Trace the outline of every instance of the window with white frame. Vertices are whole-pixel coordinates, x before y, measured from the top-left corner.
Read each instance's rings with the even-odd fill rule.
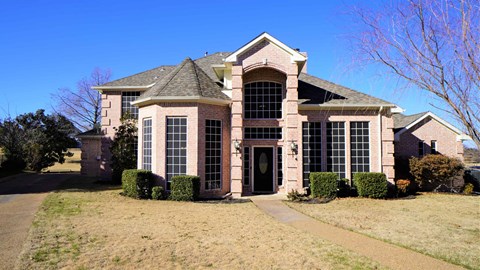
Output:
[[[370,149],[369,122],[350,122],[351,158],[351,169],[352,175],[357,172],[370,172]]]
[[[141,93],[138,91],[130,91],[128,92],[122,92],[122,117],[126,112],[130,113],[130,116],[135,119],[138,119],[138,107],[131,104],[131,102],[136,100],[140,95]]]
[[[205,145],[205,189],[208,190],[221,189],[221,184],[222,156],[222,124],[220,120],[206,120]]]
[[[303,186],[308,188],[309,184],[309,176],[310,172],[321,172],[322,170],[321,166],[322,160],[322,133],[321,122],[303,122],[302,126],[303,164]]]
[[[271,82],[255,82],[244,84],[244,115],[245,119],[277,119],[282,117],[282,84]]]
[[[166,156],[166,170],[167,190],[170,190],[171,180],[173,176],[180,175],[185,175],[187,171],[187,118],[183,117],[167,117],[166,143],[167,147]]]
[[[328,122],[327,125],[327,171],[334,172],[338,174],[340,179],[346,177],[346,161],[345,138],[345,122]]]
[[[143,145],[142,151],[143,155],[142,162],[142,168],[145,170],[152,170],[152,119],[150,118],[146,118],[144,119],[143,120],[143,142],[142,147]]]

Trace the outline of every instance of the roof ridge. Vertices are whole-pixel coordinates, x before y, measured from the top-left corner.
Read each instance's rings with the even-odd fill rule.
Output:
[[[163,78],[159,81],[165,80],[163,79],[168,79],[164,84],[159,87],[159,92],[167,87],[169,84],[176,76],[185,65],[189,58],[191,61],[190,57],[186,57],[180,64],[179,63],[176,67],[171,73],[167,75],[170,78]]]
[[[200,96],[203,96],[203,90],[200,83],[197,68],[199,68],[198,65],[196,65],[194,61],[189,58],[190,61],[188,61],[192,64],[194,73],[195,73],[195,80]]]

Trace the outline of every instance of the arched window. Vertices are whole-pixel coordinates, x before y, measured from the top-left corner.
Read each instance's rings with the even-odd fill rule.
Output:
[[[245,84],[244,89],[244,115],[245,119],[277,119],[282,117],[282,84],[271,82],[254,82]]]

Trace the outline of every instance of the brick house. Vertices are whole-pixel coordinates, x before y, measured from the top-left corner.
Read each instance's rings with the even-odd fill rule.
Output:
[[[396,173],[396,178],[406,178],[408,175],[403,168],[407,163],[409,158],[414,157],[422,157],[428,154],[441,154],[463,160],[464,148],[463,141],[471,139],[467,135],[462,132],[452,125],[431,112],[424,112],[412,115],[393,114],[394,124],[394,135],[395,153]]]
[[[308,186],[308,173],[314,171],[330,171],[338,173],[339,177],[351,179],[354,172],[384,172],[390,182],[394,182],[394,113],[402,112],[399,107],[391,103],[318,78],[307,74],[307,54],[290,48],[267,33],[263,33],[232,53],[217,53],[194,60],[187,58],[176,66],[162,66],[96,87],[102,94],[102,129],[82,133],[82,174],[106,178],[111,174],[109,146],[114,134],[113,127],[119,126],[121,114],[129,110],[138,120],[138,168],[152,170],[160,184],[169,189],[172,176],[180,174],[198,175],[201,179],[201,195],[206,196],[219,196],[229,193],[239,196],[255,193],[283,193]]]

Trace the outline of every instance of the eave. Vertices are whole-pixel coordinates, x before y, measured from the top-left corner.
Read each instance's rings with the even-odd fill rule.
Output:
[[[131,86],[94,86],[92,87],[93,89],[101,91],[106,90],[118,91],[119,90],[147,90],[156,84],[154,83],[153,83],[149,85]]]
[[[141,107],[162,102],[175,103],[179,103],[192,102],[199,103],[216,105],[227,106],[231,104],[231,100],[226,100],[196,96],[187,96],[183,97],[173,96],[164,96],[160,97],[149,97],[135,100],[130,103],[136,106]]]
[[[351,110],[356,109],[373,109],[377,110],[381,108],[393,108],[398,107],[394,104],[299,104],[298,107],[299,110],[338,110],[347,109]]]

